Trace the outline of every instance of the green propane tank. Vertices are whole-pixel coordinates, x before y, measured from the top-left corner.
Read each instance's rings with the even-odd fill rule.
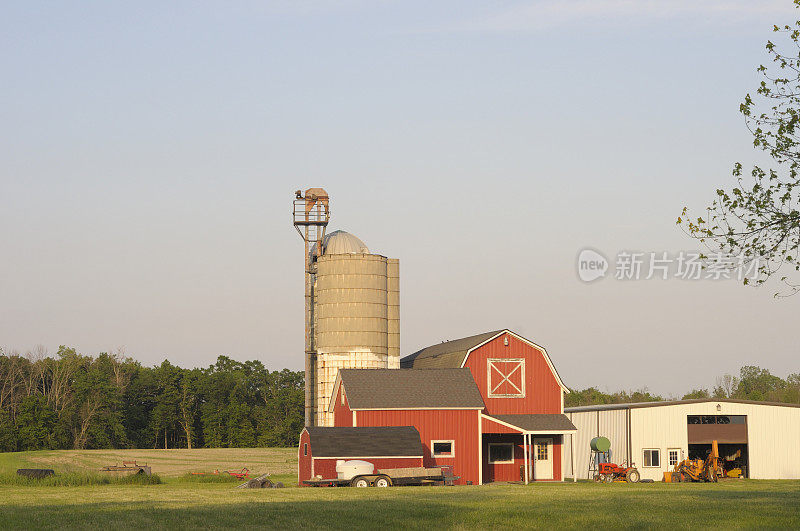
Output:
[[[593,438],[590,442],[590,446],[593,451],[598,452],[607,452],[610,448],[611,444],[608,438],[600,436],[602,437],[597,437]]]

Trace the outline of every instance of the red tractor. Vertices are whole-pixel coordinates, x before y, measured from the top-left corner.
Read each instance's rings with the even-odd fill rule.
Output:
[[[617,481],[625,481],[631,483],[637,483],[640,479],[640,472],[633,466],[629,467],[625,466],[620,466],[614,463],[605,462],[598,465],[598,474],[594,477],[595,481],[610,483]]]

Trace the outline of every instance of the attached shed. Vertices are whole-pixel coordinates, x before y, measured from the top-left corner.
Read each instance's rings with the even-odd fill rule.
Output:
[[[333,479],[337,478],[336,467],[337,460],[359,459],[370,462],[378,469],[417,467],[422,466],[424,449],[417,429],[410,426],[393,426],[391,427],[306,427],[301,433],[298,451],[298,476],[301,487],[304,481],[314,478],[321,479]]]
[[[692,400],[603,405],[566,408],[565,413],[577,428],[577,433],[566,437],[563,464],[567,475],[583,479],[589,478],[590,440],[597,436],[605,436],[612,442],[610,460],[617,463],[632,462],[637,465],[643,479],[661,480],[664,472],[671,470],[676,463],[686,458],[704,458],[716,439],[725,466],[742,469],[744,476],[755,479],[800,479],[800,405],[727,399],[698,399]]]
[[[424,467],[449,466],[458,477],[457,484],[480,484],[480,416],[484,406],[483,400],[468,368],[449,369],[343,369],[339,371],[333,392],[331,410],[337,426],[415,426],[419,432],[424,448]]]

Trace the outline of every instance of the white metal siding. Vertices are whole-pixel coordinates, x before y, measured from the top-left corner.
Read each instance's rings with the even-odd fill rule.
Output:
[[[573,477],[571,452],[575,451],[575,467],[578,479],[587,479],[590,459],[590,440],[597,436],[607,437],[611,442],[611,450],[610,455],[611,461],[619,463],[628,460],[627,435],[627,410],[611,410],[607,411],[599,411],[566,413],[578,430],[576,436],[568,435],[565,439],[565,449],[562,467],[565,476]]]
[[[632,460],[640,470],[642,479],[663,480],[663,473],[669,469],[667,451],[671,448],[680,448],[682,460],[688,455],[687,415],[747,415],[749,476],[754,479],[800,479],[800,408],[768,405],[719,402],[721,409],[717,411],[717,401],[702,403],[679,404],[631,409],[581,412],[565,412],[579,431],[574,435],[566,436],[563,469],[566,475],[572,476],[572,457],[571,452],[575,452],[575,470],[579,479],[586,479],[590,455],[589,440],[598,435],[608,437],[612,445],[612,461],[619,463],[628,459],[627,450],[627,412],[630,411],[630,436]],[[655,468],[644,468],[643,451],[649,448],[659,449],[660,466]]]
[[[721,410],[716,410],[717,402],[708,402],[632,409],[632,428],[631,436],[635,459],[644,478],[659,480],[663,479],[663,472],[668,470],[666,455],[667,448],[681,448],[685,457],[688,450],[687,427],[686,416],[691,415],[746,415],[748,434],[748,459],[749,477],[755,479],[800,479],[800,408],[777,406],[720,402]],[[661,468],[642,468],[643,448],[657,448],[661,450]]]

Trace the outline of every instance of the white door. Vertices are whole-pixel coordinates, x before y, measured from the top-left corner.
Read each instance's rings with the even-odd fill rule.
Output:
[[[552,438],[535,438],[533,446],[534,480],[540,480],[553,479],[553,471]]]

